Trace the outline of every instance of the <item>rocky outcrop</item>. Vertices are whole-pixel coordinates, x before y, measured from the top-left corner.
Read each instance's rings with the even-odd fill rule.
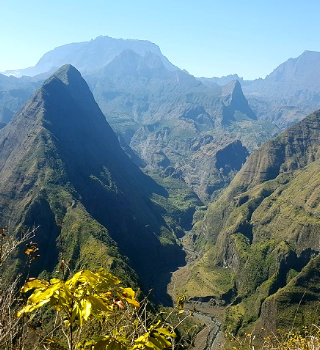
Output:
[[[209,278],[208,271],[212,270],[211,295],[218,296],[214,292],[220,289],[220,296],[233,289],[233,296],[226,315],[225,323],[235,332],[244,329],[250,330],[255,322],[256,329],[261,325],[276,328],[290,327],[288,321],[295,319],[296,325],[312,323],[311,311],[320,296],[320,292],[316,285],[319,273],[318,260],[320,251],[318,235],[320,227],[319,215],[320,201],[320,183],[318,175],[320,168],[320,111],[312,114],[274,139],[267,142],[257,151],[253,153],[218,200],[210,205],[204,218],[194,226],[195,245],[203,255],[189,267],[189,277],[188,285],[194,286],[193,278],[201,285],[198,277],[205,276],[207,286]],[[221,282],[230,278],[231,282],[223,287]],[[201,296],[201,288],[193,294]]]

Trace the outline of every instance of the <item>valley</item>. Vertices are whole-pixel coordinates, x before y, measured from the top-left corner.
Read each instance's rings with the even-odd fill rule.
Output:
[[[320,90],[319,80],[320,52],[306,51],[299,57],[284,62],[264,79],[245,80],[236,75],[219,78],[198,78],[172,64],[162,53],[158,46],[146,40],[126,40],[100,36],[91,41],[64,45],[47,52],[34,67],[6,72],[0,76],[0,227],[6,227],[18,237],[20,233],[37,226],[34,239],[39,247],[39,258],[29,268],[28,275],[52,278],[56,276],[62,261],[68,263],[68,276],[79,270],[106,267],[123,281],[147,295],[151,291],[152,304],[173,308],[178,297],[185,296],[184,311],[192,313],[191,319],[203,326],[189,345],[195,350],[218,349],[220,343],[229,346],[223,335],[226,331],[236,337],[251,333],[261,345],[263,337],[277,330],[312,326],[318,316],[315,312],[320,296],[319,264],[320,194],[319,170],[320,164]],[[4,280],[9,281],[11,276],[24,275],[28,257],[20,247],[1,270]]]

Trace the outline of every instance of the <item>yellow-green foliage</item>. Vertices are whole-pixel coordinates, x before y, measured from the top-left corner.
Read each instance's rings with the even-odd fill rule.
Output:
[[[124,288],[118,286],[120,282],[115,276],[100,269],[98,273],[94,273],[88,270],[83,270],[78,272],[71,278],[65,282],[56,278],[51,279],[49,282],[41,279],[32,279],[27,282],[21,290],[22,294],[34,289],[31,296],[28,298],[27,305],[18,312],[18,317],[25,313],[29,313],[48,303],[58,311],[64,312],[70,320],[79,322],[80,325],[89,318],[90,314],[95,315],[100,313],[113,311],[116,300],[125,300],[139,308],[139,304],[135,299],[135,292],[130,288]]]
[[[314,327],[310,330],[305,327],[303,327],[301,331],[292,332],[294,331],[287,332],[279,331],[278,334],[273,334],[270,336],[265,337],[264,341],[263,348],[267,350],[314,350],[320,348],[320,330],[318,327]]]
[[[77,349],[128,349],[132,350],[141,349],[147,349],[160,350],[170,348],[172,340],[176,334],[168,327],[161,326],[159,321],[149,325],[145,324],[143,334],[139,328],[140,319],[129,320],[121,328],[116,325],[106,334],[90,340],[81,338],[81,331],[86,321],[93,320],[100,324],[111,318],[118,318],[118,310],[125,310],[129,304],[138,309],[140,305],[136,298],[135,292],[130,288],[122,287],[118,278],[102,269],[95,273],[88,270],[82,270],[66,281],[55,278],[49,281],[38,279],[30,279],[23,287],[21,292],[26,293],[33,290],[27,301],[26,305],[18,312],[18,316],[33,312],[47,304],[57,311],[57,315],[61,317],[61,327],[67,341],[69,350]],[[48,339],[51,345],[55,344],[55,339]]]
[[[225,345],[224,349],[241,350],[255,349],[270,350],[315,350],[320,348],[320,328],[315,325],[311,328],[303,327],[299,330],[295,330],[288,331],[278,330],[263,337],[262,334],[266,332],[263,328],[259,337],[251,333],[245,333],[244,337],[236,337],[229,333],[226,333],[226,337],[227,341]]]

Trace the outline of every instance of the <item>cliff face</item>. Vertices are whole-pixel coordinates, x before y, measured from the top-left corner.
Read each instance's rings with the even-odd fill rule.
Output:
[[[318,256],[320,249],[319,243],[320,215],[320,182],[318,174],[320,169],[320,112],[316,112],[274,139],[267,142],[257,151],[253,153],[228,187],[217,201],[210,205],[204,219],[195,225],[193,231],[196,246],[202,252],[202,257],[189,268],[189,278],[186,289],[193,287],[193,295],[218,295],[227,302],[233,301],[228,309],[225,322],[234,331],[260,325],[273,328],[289,327],[294,316],[296,324],[310,323],[315,315],[310,312],[315,306],[319,297],[320,289],[316,285],[319,272]],[[210,286],[194,291],[195,279],[199,285]],[[200,277],[204,282],[198,282]]]
[[[84,266],[95,267],[102,265],[110,267],[125,278],[138,279],[145,288],[156,287],[156,297],[165,298],[165,279],[170,270],[184,261],[184,256],[176,242],[172,228],[168,227],[163,217],[166,210],[152,201],[152,196],[167,197],[166,191],[138,169],[123,152],[116,137],[96,103],[86,83],[76,69],[68,65],[58,70],[54,75],[45,82],[14,120],[0,131],[0,198],[1,226],[10,223],[12,229],[34,226],[40,226],[35,235],[40,247],[40,258],[34,266],[34,273],[52,273],[62,256],[74,270]],[[10,268],[22,269],[23,260],[19,259]]]
[[[214,197],[228,184],[234,175],[236,168],[232,168],[233,172],[221,173],[215,165],[215,155],[219,150],[239,141],[250,151],[257,148],[260,143],[276,132],[274,128],[258,122],[242,92],[239,82],[232,82],[224,87],[207,87],[185,71],[171,71],[166,68],[158,57],[150,53],[142,57],[131,51],[126,51],[117,57],[101,71],[95,74],[88,75],[88,81],[107,119],[123,141],[131,147],[142,161],[147,172],[159,175],[163,178],[173,178],[183,180],[204,202]],[[241,165],[246,160],[246,154],[239,152]]]

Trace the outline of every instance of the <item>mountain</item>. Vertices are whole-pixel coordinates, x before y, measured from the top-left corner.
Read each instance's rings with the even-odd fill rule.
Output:
[[[190,236],[201,257],[178,272],[174,279],[181,286],[175,285],[175,293],[188,293],[191,298],[205,300],[215,300],[219,304],[228,305],[225,318],[225,327],[234,332],[251,332],[262,334],[261,327],[268,331],[278,329],[291,329],[296,326],[311,325],[318,316],[316,312],[320,295],[319,280],[320,263],[319,246],[320,181],[318,176],[320,169],[320,110],[310,115],[274,139],[268,141],[258,150],[252,154],[219,199],[210,205],[202,221],[196,223]]]
[[[301,120],[304,116],[320,107],[320,93],[319,78],[320,52],[306,51],[296,58],[291,58],[279,66],[264,79],[245,80],[237,75],[233,74],[218,78],[197,78],[197,80],[207,87],[215,90],[236,80],[240,82],[244,93],[253,112],[260,121],[270,122],[278,127],[283,129]],[[35,76],[39,74],[46,74],[45,78],[63,64],[70,63],[80,70],[88,80],[92,74],[97,77],[99,71],[111,64],[109,68],[114,67],[113,60],[117,61],[119,55],[124,56],[130,51],[141,57],[148,56],[156,56],[166,69],[172,72],[181,71],[166,59],[162,54],[158,46],[148,41],[116,39],[104,36],[100,36],[90,41],[63,45],[45,54],[34,67],[5,72],[6,75],[20,76],[24,75]],[[11,108],[10,104],[13,98],[6,93],[4,97],[4,103],[0,101],[0,118],[7,121],[17,109],[17,103]],[[20,105],[26,102],[21,100]]]
[[[277,128],[267,123],[257,121],[255,116],[242,92],[240,82],[234,81],[225,86],[207,87],[187,72],[180,70],[172,71],[167,69],[158,56],[151,53],[141,56],[131,51],[125,51],[114,59],[110,64],[93,74],[85,75],[97,101],[110,124],[120,137],[123,143],[129,145],[141,160],[140,165],[144,163],[144,170],[151,174],[160,174],[162,178],[177,178],[188,184],[204,202],[213,197],[230,182],[230,180],[245,161],[249,151],[256,148],[265,140],[277,132]],[[228,165],[228,171],[216,167],[215,154],[232,144],[240,158],[238,164],[233,164],[231,159],[224,159]],[[227,157],[228,152],[222,153]]]
[[[210,85],[214,84],[225,85],[235,80],[240,81],[245,93],[249,94],[265,96],[277,98],[294,98],[299,90],[307,90],[311,92],[318,91],[320,90],[320,52],[310,51],[304,51],[301,55],[296,58],[291,58],[281,64],[263,79],[260,78],[255,80],[245,80],[236,74],[229,75],[221,77],[205,78],[197,78],[201,81]]]
[[[87,267],[107,266],[126,280],[130,279],[139,282],[145,289],[155,288],[154,295],[161,301],[166,301],[166,281],[169,277],[169,272],[184,262],[184,254],[176,241],[174,223],[165,221],[166,209],[158,203],[156,199],[166,204],[168,193],[134,165],[122,150],[114,133],[106,121],[86,83],[76,69],[70,65],[65,65],[49,78],[8,125],[0,130],[0,225],[4,226],[9,224],[11,232],[18,232],[26,227],[39,226],[34,239],[39,243],[40,258],[33,266],[32,273],[53,274],[62,258],[69,263],[71,270]],[[7,274],[23,270],[25,263],[21,253],[18,259],[7,268]],[[176,207],[175,214],[180,217],[180,212]]]
[[[304,51],[300,56],[296,58],[292,58],[283,63],[278,67],[270,74],[265,78],[265,82],[272,83],[279,82],[283,84],[287,83],[287,91],[281,91],[284,96],[289,94],[293,95],[297,89],[307,89],[311,91],[314,90],[320,91],[320,52],[310,51]],[[279,86],[277,90],[282,90]],[[274,90],[273,93],[277,93]]]
[[[278,128],[268,122],[258,121],[243,93],[240,84],[235,80],[224,86],[215,85],[208,87],[190,74],[171,65],[162,55],[158,47],[146,41],[112,39],[107,37],[100,37],[89,42],[72,44],[58,48],[46,54],[33,69],[40,73],[62,63],[73,62],[81,70],[91,89],[97,102],[112,128],[116,131],[122,146],[134,161],[150,175],[157,178],[170,191],[171,182],[180,182],[181,189],[194,191],[201,200],[206,202],[213,198],[227,185],[244,162],[249,152],[257,148],[266,140],[278,132]],[[34,80],[44,79],[46,72],[39,76],[33,77]],[[218,159],[222,153],[226,157],[220,165]],[[240,159],[234,162],[233,150]],[[8,104],[4,103],[3,108],[7,108]],[[43,62],[51,62],[49,66]]]
[[[264,79],[260,79],[244,84],[244,90],[247,96],[256,100],[263,99],[270,101],[271,105],[281,108],[285,108],[289,111],[283,115],[280,108],[277,118],[284,119],[284,122],[290,122],[290,118],[286,117],[287,113],[291,118],[291,122],[302,119],[302,115],[312,111],[320,107],[320,75],[319,71],[320,65],[320,52],[306,51],[297,58],[292,58],[283,63]],[[297,115],[293,115],[292,110],[294,107]]]
[[[218,85],[223,86],[228,84],[236,80],[242,83],[243,82],[243,78],[240,77],[236,74],[230,74],[230,75],[219,77],[214,77],[210,78],[202,77],[198,78],[202,83],[211,87],[215,85]]]
[[[262,111],[261,116],[266,120],[270,120],[276,122],[280,127],[285,127],[294,123],[300,120],[307,114],[312,112],[320,107],[320,77],[319,73],[320,63],[320,52],[306,51],[297,58],[292,58],[283,63],[264,79],[254,81],[246,85],[245,92],[255,110]],[[265,100],[268,105],[267,113],[265,113]],[[257,112],[258,116],[261,113]]]
[[[14,114],[23,106],[26,101],[35,91],[39,87],[41,83],[37,79],[33,79],[25,77],[21,79],[18,79],[14,77],[8,77],[4,75],[0,74],[0,123],[8,123]]]
[[[276,123],[279,127],[284,128],[300,120],[307,114],[319,108],[320,108],[320,77],[319,73],[320,63],[320,52],[304,51],[299,57],[290,59],[283,63],[265,78],[243,83],[243,87],[244,91],[253,109],[256,113],[258,117]]]
[[[308,114],[320,108],[320,52],[310,51],[304,51],[301,55],[296,58],[291,58],[281,64],[272,72],[263,79],[249,80],[244,80],[235,74],[219,78],[197,78],[202,82],[208,86],[221,85],[228,83],[235,79],[240,81],[245,95],[251,107],[259,120],[265,120],[273,123],[283,129],[301,120]]]
[[[53,71],[66,63],[71,64],[81,71],[82,74],[94,71],[101,68],[111,62],[113,59],[124,51],[130,50],[142,56],[150,52],[158,56],[165,66],[171,70],[176,70],[176,67],[169,62],[162,54],[158,46],[146,40],[131,40],[117,39],[106,36],[101,36],[89,41],[69,44],[57,47],[43,55],[35,66],[24,69],[20,69],[12,71],[6,71],[5,75],[13,75],[19,77],[24,75],[29,76],[33,76],[44,73]]]

